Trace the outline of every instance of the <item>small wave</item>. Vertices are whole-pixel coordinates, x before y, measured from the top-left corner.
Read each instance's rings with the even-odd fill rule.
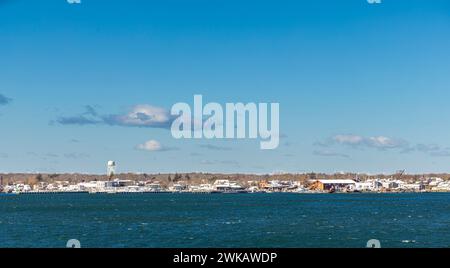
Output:
[[[241,220],[237,220],[239,221],[227,221],[222,223],[222,224],[231,225],[236,224],[240,224],[241,222]]]

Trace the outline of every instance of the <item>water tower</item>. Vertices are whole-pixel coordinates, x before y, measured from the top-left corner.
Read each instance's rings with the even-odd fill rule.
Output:
[[[110,179],[111,178],[116,174],[116,165],[115,161],[108,161],[107,164],[107,175]]]

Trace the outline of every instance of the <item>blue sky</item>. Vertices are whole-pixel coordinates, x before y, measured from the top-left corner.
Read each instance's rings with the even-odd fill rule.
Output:
[[[443,0],[383,0],[381,4],[371,5],[364,0],[328,1],[218,1],[176,0],[156,1],[82,0],[81,4],[68,4],[66,0],[30,1],[0,0],[0,172],[105,172],[105,161],[112,159],[118,162],[118,171],[151,172],[201,171],[210,172],[320,172],[351,171],[377,173],[405,169],[410,173],[433,172],[450,172],[449,106],[450,88],[450,2]],[[167,128],[150,124],[142,126],[125,120],[137,107],[147,107],[152,113],[161,113],[157,108],[168,109],[176,102],[192,103],[194,94],[203,94],[204,102],[280,102],[281,144],[277,150],[260,151],[258,140],[174,140]],[[156,141],[158,146],[151,147],[139,146],[148,141]]]

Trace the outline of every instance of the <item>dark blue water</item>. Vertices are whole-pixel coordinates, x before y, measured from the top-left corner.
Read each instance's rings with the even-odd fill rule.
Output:
[[[380,240],[383,247],[450,247],[450,194],[444,193],[425,194],[221,194],[160,194],[98,195],[80,194],[0,196],[0,247],[65,247],[67,240],[72,239],[80,240],[82,247],[365,247],[367,241],[374,238]]]

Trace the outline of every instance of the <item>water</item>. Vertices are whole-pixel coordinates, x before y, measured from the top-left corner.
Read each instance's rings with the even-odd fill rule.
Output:
[[[0,195],[0,247],[64,247],[69,239],[78,239],[83,247],[358,247],[365,247],[367,241],[374,238],[380,240],[382,247],[450,247],[450,193],[430,193],[426,194],[159,194],[118,194],[114,195],[100,194],[20,195]]]

